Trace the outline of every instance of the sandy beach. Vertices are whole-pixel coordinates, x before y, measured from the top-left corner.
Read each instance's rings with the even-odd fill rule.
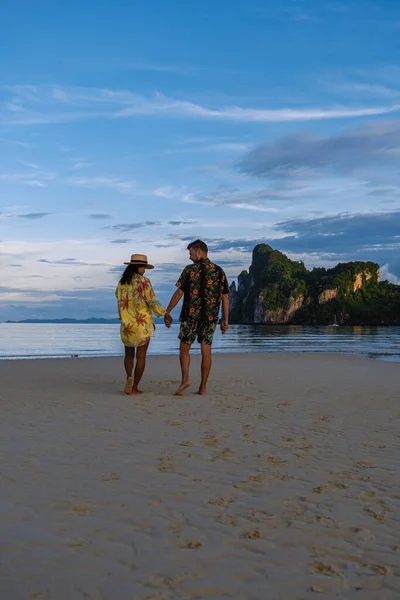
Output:
[[[0,475],[1,479],[0,600],[168,600],[183,599],[288,600],[325,599],[392,600],[400,597],[400,365],[343,355],[289,354],[215,355],[207,397],[197,396],[199,356],[192,358],[192,385],[183,398],[172,395],[179,381],[178,357],[150,356],[142,386],[146,393],[139,397],[123,395],[123,358],[0,361]]]

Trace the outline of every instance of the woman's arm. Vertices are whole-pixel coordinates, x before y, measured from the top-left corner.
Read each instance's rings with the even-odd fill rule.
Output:
[[[160,317],[164,316],[166,311],[158,300],[156,296],[150,281],[149,280],[149,285],[145,292],[145,299],[149,308],[156,316],[156,317]]]
[[[115,291],[115,295],[117,300],[118,313],[118,317],[121,321],[121,313],[119,299],[119,290],[118,285]]]

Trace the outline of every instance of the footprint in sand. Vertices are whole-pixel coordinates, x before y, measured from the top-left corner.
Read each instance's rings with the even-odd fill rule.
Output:
[[[257,522],[261,521],[270,520],[274,518],[273,514],[266,511],[260,510],[251,509],[249,513],[249,520],[252,521]]]
[[[169,456],[164,456],[160,458],[160,459],[158,467],[158,470],[162,472],[168,472],[172,471],[175,467],[175,462],[173,458]]]
[[[286,511],[282,513],[284,517],[295,517],[303,515],[306,511],[306,507],[299,505],[295,505],[291,507],[289,507]]]
[[[277,465],[283,464],[287,462],[287,461],[278,457],[270,456],[267,459],[270,464]]]
[[[246,532],[245,532],[240,536],[244,539],[252,539],[250,540],[256,539],[260,539],[261,537],[260,531],[257,529],[253,529],[253,530]]]
[[[339,576],[340,574],[339,570],[334,566],[329,564],[326,564],[318,561],[314,563],[313,568],[314,572],[320,573],[326,576]]]
[[[310,592],[318,593],[322,593],[324,592],[323,588],[313,585],[308,588],[309,593]]]
[[[223,449],[211,459],[211,462],[213,462],[221,458],[227,458],[234,455],[234,452],[232,451],[228,448],[225,448]]]
[[[369,508],[365,508],[364,507],[363,512],[367,514],[376,520],[380,522],[384,521],[384,513],[379,513]]]
[[[170,588],[177,584],[182,583],[186,581],[194,578],[195,576],[189,573],[184,573],[178,574],[174,576],[165,575],[156,573],[149,576],[144,586],[155,588]]]
[[[364,447],[378,449],[383,449],[388,447],[384,444],[364,443]]]
[[[392,575],[392,572],[390,568],[380,564],[373,564],[363,563],[360,570],[362,574],[371,575],[376,575],[376,574],[384,576],[388,576]]]
[[[314,488],[313,487],[313,492],[320,494],[326,493],[328,490],[327,486],[323,485],[321,485]]]
[[[203,440],[204,445],[209,446],[218,446],[219,444],[219,442],[217,438],[213,436],[206,436]]]
[[[274,471],[272,474],[273,477],[280,480],[285,481],[290,479],[294,479],[294,476],[289,474],[289,473],[281,471]]]
[[[216,515],[215,520],[216,521],[224,525],[231,526],[236,526],[238,522],[238,520],[230,516],[225,514],[219,513],[220,514]]]
[[[193,446],[193,443],[192,442],[187,440],[188,441],[183,441],[179,443],[179,445],[184,446]]]
[[[330,481],[332,480],[328,481],[327,485],[322,487],[329,487],[337,489],[349,489],[349,486],[343,482],[338,480]]]
[[[185,544],[184,548],[193,549],[198,549],[202,547],[204,545],[199,541],[195,541],[191,540]]]
[[[376,466],[365,461],[357,461],[356,464],[359,467],[363,469],[375,469],[376,467]]]
[[[322,415],[318,417],[321,422],[330,422],[331,418],[330,416]],[[317,422],[316,420],[315,422]]]
[[[246,479],[246,481],[262,482],[264,480],[265,476],[264,474],[260,474],[258,475],[252,476],[248,476]]]
[[[113,472],[111,474],[103,477],[102,480],[103,482],[114,481],[118,481],[121,479],[120,476]]]
[[[162,595],[156,594],[158,595],[154,595],[146,596],[140,600],[174,600],[174,597],[171,595],[170,594],[166,595],[163,593]]]
[[[316,521],[321,524],[329,528],[338,528],[338,526],[336,522],[332,518],[321,515],[316,515]]]
[[[214,499],[210,499],[207,504],[218,506],[226,506],[229,504],[235,503],[237,498],[233,497],[222,497],[224,498]]]
[[[70,548],[80,548],[91,545],[92,543],[92,541],[88,539],[89,540],[82,540],[72,541],[66,544]]]

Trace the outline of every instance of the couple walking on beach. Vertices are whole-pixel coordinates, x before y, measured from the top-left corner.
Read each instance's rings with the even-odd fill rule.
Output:
[[[144,393],[138,387],[144,372],[148,347],[155,330],[152,313],[159,317],[163,316],[165,327],[170,328],[173,320],[170,313],[183,297],[183,304],[180,316],[180,361],[182,377],[175,395],[183,395],[190,384],[190,347],[196,339],[201,344],[201,380],[198,393],[204,396],[212,363],[211,346],[218,319],[219,311],[222,299],[222,317],[220,325],[223,334],[228,330],[229,296],[229,288],[226,276],[222,268],[208,260],[208,249],[206,244],[198,239],[188,244],[189,258],[194,264],[184,268],[176,284],[177,288],[165,310],[157,299],[150,281],[144,274],[146,269],[154,269],[153,265],[148,264],[146,255],[133,254],[118,284],[115,292],[118,303],[118,312],[121,322],[120,333],[125,349],[124,363],[126,374],[125,394],[135,395]]]

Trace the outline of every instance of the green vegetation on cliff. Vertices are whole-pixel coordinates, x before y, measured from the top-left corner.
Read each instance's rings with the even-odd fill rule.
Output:
[[[332,269],[318,268],[308,271],[302,261],[293,261],[282,253],[265,244],[255,246],[249,272],[244,271],[238,277],[238,291],[234,285],[231,291],[231,302],[230,321],[238,323],[286,323],[309,324],[331,324],[335,319],[342,324],[385,324],[400,325],[400,286],[385,282],[379,282],[379,265],[372,262],[358,262],[340,263]]]
[[[253,259],[249,271],[254,283],[254,293],[258,294],[262,289],[264,305],[271,310],[288,307],[291,297],[295,298],[307,292],[307,286],[305,280],[308,272],[303,263],[290,260],[285,255],[265,244],[260,244],[255,247],[253,251]]]

